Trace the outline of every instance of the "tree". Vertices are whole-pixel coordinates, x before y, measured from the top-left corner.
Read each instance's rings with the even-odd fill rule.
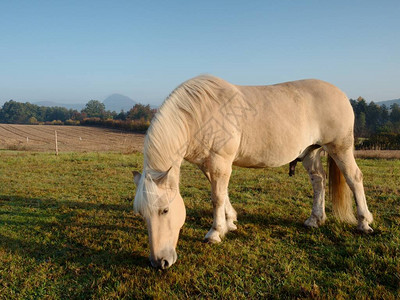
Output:
[[[37,113],[36,117],[39,122],[42,122],[46,121],[46,116],[48,108],[49,107],[41,106],[37,109]]]
[[[89,117],[98,117],[102,118],[104,117],[106,112],[105,109],[105,105],[99,101],[97,100],[90,100],[85,106],[85,107],[81,112],[86,114]]]
[[[70,111],[66,108],[62,107],[48,107],[46,111],[45,118],[46,121],[50,121],[59,120],[63,122],[64,122],[72,117],[72,111]]]
[[[72,110],[71,115],[71,119],[73,120],[82,121],[86,116],[87,118],[86,114],[82,113],[80,113],[80,112],[76,110]]]
[[[395,103],[390,106],[391,111],[390,114],[390,120],[392,124],[392,132],[400,134],[400,106],[396,103]]]
[[[127,114],[127,119],[133,120],[137,120],[142,119],[146,121],[151,121],[151,120],[154,115],[156,111],[155,109],[151,109],[150,105],[136,104],[135,105]]]
[[[365,136],[366,128],[366,116],[364,112],[361,112],[358,117],[355,121],[355,127],[354,129],[356,138],[357,137],[363,137]]]
[[[383,125],[381,122],[381,114],[382,110],[381,107],[376,104],[375,104],[372,100],[367,107],[366,116],[365,114],[366,122],[366,126],[368,130],[369,135],[370,134],[376,131],[379,127]]]
[[[381,122],[383,125],[387,123],[388,121],[389,123],[389,111],[386,105],[382,105],[381,108]]]
[[[120,110],[122,111],[113,118],[116,120],[120,120],[125,121],[127,117],[127,113],[124,112],[124,110]]]
[[[358,116],[361,112],[362,113],[366,114],[366,112],[368,108],[367,104],[364,98],[360,96],[360,97],[357,98],[357,103],[355,108],[355,112]]]
[[[19,124],[28,123],[29,118],[36,115],[35,110],[33,105],[28,105],[28,103],[22,103],[12,100],[5,102],[1,111],[0,119],[0,122],[7,123],[15,123]]]
[[[390,115],[390,119],[393,124],[394,123],[400,122],[400,106],[396,103],[395,103],[390,106],[391,111]]]

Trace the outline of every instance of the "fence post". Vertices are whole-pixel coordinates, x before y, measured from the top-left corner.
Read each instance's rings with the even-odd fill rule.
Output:
[[[55,131],[55,146],[56,156],[58,156],[58,144],[57,131]]]

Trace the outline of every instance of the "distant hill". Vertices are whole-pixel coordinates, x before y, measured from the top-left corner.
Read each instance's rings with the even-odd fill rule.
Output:
[[[400,106],[400,98],[398,99],[396,99],[384,101],[376,102],[376,104],[382,106],[382,105],[386,105],[389,109],[391,105],[395,103],[399,104]]]
[[[105,106],[106,110],[120,112],[122,109],[126,112],[130,110],[136,103],[135,101],[128,97],[120,94],[112,94],[106,98],[103,102]],[[78,104],[80,103],[71,104],[59,103],[51,101],[40,101],[32,103],[40,106],[53,107],[64,107],[68,109],[75,109],[80,111],[84,108],[86,104]]]
[[[135,104],[137,104],[135,101],[128,97],[120,94],[113,94],[109,96],[102,102],[105,106],[106,110],[114,111],[119,113],[122,109],[126,112],[130,110]]]
[[[64,107],[68,109],[75,109],[79,111],[81,111],[85,106],[85,104],[75,103],[71,104],[67,104],[59,103],[51,101],[37,101],[39,102],[34,102],[32,103],[39,106],[52,107]]]

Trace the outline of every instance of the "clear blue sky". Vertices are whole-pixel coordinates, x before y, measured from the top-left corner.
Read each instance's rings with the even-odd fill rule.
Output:
[[[113,93],[121,93],[143,103],[160,104],[179,83],[196,75],[207,73],[215,75],[237,84],[269,84],[305,78],[319,78],[337,85],[352,98],[362,96],[368,100],[381,101],[400,97],[400,1],[305,1],[99,1],[38,1],[0,0],[0,104],[10,99],[21,101],[49,100],[66,103],[85,103],[91,99],[101,100]]]

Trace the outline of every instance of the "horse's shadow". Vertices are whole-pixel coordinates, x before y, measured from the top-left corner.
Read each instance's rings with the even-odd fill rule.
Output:
[[[97,247],[82,243],[80,238],[70,237],[66,227],[76,227],[78,232],[87,232],[93,230],[99,231],[97,246],[107,239],[104,235],[118,231],[131,235],[147,236],[147,231],[142,220],[131,220],[136,224],[130,225],[130,220],[113,224],[93,223],[88,222],[84,223],[75,220],[77,210],[95,211],[119,211],[121,220],[127,216],[121,212],[132,213],[132,208],[129,203],[113,204],[101,204],[62,200],[29,198],[6,195],[0,195],[0,226],[6,225],[10,228],[16,228],[16,234],[12,235],[3,230],[0,234],[0,247],[23,257],[33,258],[39,262],[51,261],[63,266],[73,262],[78,264],[90,272],[90,266],[94,264],[103,269],[109,269],[115,266],[122,266],[136,268],[149,268],[148,252],[147,245],[145,251],[140,251],[133,249],[129,251],[112,247]],[[316,231],[305,227],[298,218],[289,215],[282,217],[261,211],[257,212],[248,212],[244,209],[238,209],[238,230],[229,233],[226,239],[234,241],[248,238],[247,227],[256,226],[261,230],[271,228],[273,237],[284,237],[286,231],[294,231],[298,233],[319,232],[332,240],[333,244],[338,245],[341,241],[326,228],[322,227]],[[212,224],[212,209],[194,207],[187,209],[187,219],[180,238],[191,244],[200,242]],[[35,228],[37,234],[47,235],[57,231],[56,236],[57,240],[45,243],[40,239],[24,238],[23,234],[29,234],[30,228]],[[299,238],[294,240],[300,248],[307,249],[311,247],[303,240],[308,236],[303,234]],[[63,209],[63,213],[53,217],[54,222],[47,222],[52,216],[52,211],[58,212]],[[184,232],[188,229],[193,229],[199,232],[194,235]],[[12,209],[1,209],[6,205]],[[137,218],[129,213],[128,217]]]
[[[278,239],[284,244],[286,239],[289,244],[287,247],[288,251],[293,248],[303,251],[303,255],[307,255],[308,262],[316,269],[323,270],[327,268],[331,268],[333,272],[350,271],[345,267],[334,263],[338,257],[344,257],[348,256],[348,243],[345,242],[345,238],[333,232],[328,224],[319,228],[307,228],[298,216],[289,215],[285,216],[269,215],[263,211],[254,212],[247,212],[243,209],[237,209],[238,215],[237,230],[227,234],[222,243],[234,243],[246,241],[254,236],[251,230],[256,226],[258,231],[269,230],[268,236],[273,239]],[[204,235],[212,224],[212,209],[198,209],[187,211],[190,218],[190,223],[185,225],[198,229],[202,228]],[[348,226],[343,230],[350,230],[352,235],[360,235],[355,229],[347,228]],[[319,242],[315,242],[315,236],[323,236]],[[198,218],[201,216],[210,216],[206,218]],[[333,259],[323,259],[328,256]]]
[[[60,201],[5,195],[0,195],[0,225],[15,229],[13,234],[0,233],[0,247],[23,257],[29,257],[41,262],[50,260],[62,266],[72,262],[84,267],[88,267],[93,264],[103,269],[118,265],[137,267],[147,267],[149,263],[148,257],[134,249],[130,251],[108,247],[98,247],[103,242],[97,241],[94,247],[90,243],[84,244],[80,238],[71,237],[66,228],[74,227],[77,232],[87,232],[92,230],[100,233],[99,237],[104,234],[121,231],[125,234],[145,234],[145,228],[133,228],[129,226],[109,224],[99,224],[87,222],[82,223],[74,219],[77,208],[89,211],[93,210],[100,211],[124,211],[131,212],[131,206],[123,204],[98,204],[64,200]],[[40,238],[24,238],[31,235],[55,236],[56,240],[50,241]],[[6,205],[12,209],[1,209]],[[51,215],[54,210],[59,214]],[[61,215],[59,210],[65,210]],[[121,213],[121,218],[125,217]]]
[[[303,223],[295,222],[292,217],[288,216],[288,217],[271,216],[265,212],[258,212],[256,213],[252,212],[248,212],[243,209],[237,209],[238,217],[238,223],[242,225],[251,224],[256,225],[262,227],[267,227],[277,225],[285,227],[289,227],[304,228]],[[212,222],[212,209],[197,208],[195,209],[187,209],[187,217],[191,223],[198,225],[205,226],[211,226]],[[209,217],[205,220],[204,216]]]

